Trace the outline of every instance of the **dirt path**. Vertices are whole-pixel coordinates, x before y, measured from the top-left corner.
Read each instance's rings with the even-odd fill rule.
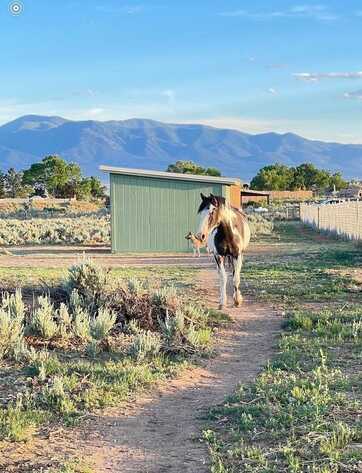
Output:
[[[106,442],[107,454],[103,449],[99,450],[103,459],[99,464],[99,472],[165,473],[201,473],[209,471],[207,448],[199,440],[205,422],[202,418],[210,407],[222,402],[226,396],[234,390],[238,383],[250,381],[270,356],[275,337],[280,327],[280,320],[267,309],[255,303],[247,302],[242,309],[229,309],[235,322],[232,326],[220,331],[218,335],[219,353],[217,357],[209,360],[203,368],[196,369],[162,387],[148,399],[137,403],[127,414],[127,418],[108,417],[106,427],[102,419],[99,431],[101,443]],[[215,272],[203,273],[203,279],[214,288],[208,295],[216,306]]]
[[[81,456],[94,465],[97,473],[111,472],[116,473],[198,473],[209,472],[207,447],[199,439],[206,422],[202,418],[210,407],[222,402],[226,396],[232,392],[238,384],[251,381],[271,355],[276,336],[280,328],[280,319],[269,308],[246,300],[241,309],[228,309],[235,322],[219,331],[217,341],[218,355],[207,361],[204,366],[186,372],[183,376],[160,386],[146,397],[142,397],[132,404],[127,405],[120,409],[107,410],[94,416],[83,424],[81,429],[75,431],[67,431],[60,442],[56,435],[47,440],[46,445],[33,446],[32,454],[44,455],[44,448],[55,456],[62,448],[62,442],[67,444],[66,452],[70,457]],[[213,306],[217,305],[216,280],[216,271],[201,271],[202,288],[211,288],[205,295]]]
[[[105,267],[118,268],[124,266],[142,267],[146,265],[172,265],[202,268],[209,268],[213,267],[213,258],[203,253],[201,258],[193,258],[191,253],[164,253],[130,255],[124,254],[112,254],[110,248],[105,246],[62,246],[58,245],[48,246],[39,245],[39,246],[8,247],[4,253],[4,249],[0,247],[0,268],[61,268],[68,267],[78,261],[84,255],[88,256],[95,260],[98,264]],[[282,250],[276,244],[272,245],[252,242],[247,255],[279,253]]]

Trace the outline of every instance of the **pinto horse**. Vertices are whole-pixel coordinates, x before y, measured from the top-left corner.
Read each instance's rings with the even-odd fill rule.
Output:
[[[202,201],[198,210],[200,217],[200,222],[197,236],[201,241],[206,243],[216,262],[218,270],[220,282],[220,308],[224,308],[227,301],[226,291],[227,279],[225,264],[227,260],[230,262],[233,274],[233,298],[235,306],[239,306],[242,301],[242,297],[240,293],[240,275],[243,259],[243,252],[248,246],[250,239],[250,229],[245,215],[239,210],[228,205],[223,197],[212,195],[206,196],[200,193]]]

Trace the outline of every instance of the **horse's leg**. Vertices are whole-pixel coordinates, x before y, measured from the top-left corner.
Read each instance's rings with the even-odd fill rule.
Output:
[[[197,250],[197,257],[201,258],[200,257],[200,248],[198,245]]]
[[[233,258],[233,294],[234,304],[235,306],[239,306],[242,302],[242,298],[239,287],[240,285],[240,274],[243,261],[243,255],[239,254],[237,258]]]
[[[219,281],[220,287],[220,294],[219,309],[223,309],[225,307],[227,300],[226,290],[227,280],[227,275],[224,264],[224,258],[220,256],[216,256],[215,258],[218,266]]]

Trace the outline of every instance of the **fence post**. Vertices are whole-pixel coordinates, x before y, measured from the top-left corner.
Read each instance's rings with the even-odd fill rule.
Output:
[[[318,210],[317,215],[318,216],[317,219],[317,227],[319,231],[320,227],[320,209],[319,204],[317,210]]]

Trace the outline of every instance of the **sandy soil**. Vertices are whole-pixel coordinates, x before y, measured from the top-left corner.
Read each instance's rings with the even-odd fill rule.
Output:
[[[269,308],[246,300],[241,308],[231,308],[227,310],[235,321],[217,332],[217,355],[207,361],[200,367],[186,371],[177,379],[161,384],[150,393],[120,408],[100,412],[87,419],[78,430],[60,430],[49,437],[31,444],[17,445],[3,453],[0,462],[0,471],[6,472],[25,471],[39,471],[48,464],[44,458],[84,458],[93,465],[96,473],[110,472],[115,473],[205,473],[209,471],[207,447],[200,440],[205,423],[204,417],[210,407],[222,402],[227,395],[233,392],[239,382],[246,383],[252,380],[271,355],[277,334],[280,328],[280,318]],[[211,306],[217,306],[216,272],[207,270],[200,273],[200,288],[209,300]],[[5,461],[6,467],[1,470],[1,461]]]

